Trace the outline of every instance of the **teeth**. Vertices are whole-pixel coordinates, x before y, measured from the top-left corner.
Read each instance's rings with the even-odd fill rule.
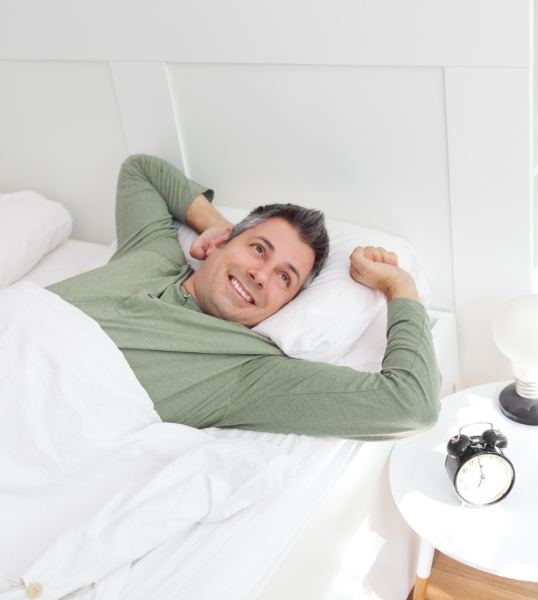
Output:
[[[246,293],[237,281],[236,279],[232,278],[231,277],[231,282],[234,287],[240,294],[243,298],[249,302],[252,302],[252,298]]]

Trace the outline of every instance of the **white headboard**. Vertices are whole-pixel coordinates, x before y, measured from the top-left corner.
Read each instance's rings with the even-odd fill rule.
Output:
[[[492,345],[490,332],[493,315],[504,299],[529,289],[532,264],[532,112],[531,2],[520,0],[274,0],[268,3],[245,0],[175,0],[74,3],[69,0],[7,0],[0,8],[5,27],[0,38],[0,132],[0,190],[33,188],[63,202],[75,216],[75,237],[105,243],[114,237],[114,197],[117,172],[124,157],[135,152],[155,153],[182,167],[188,175],[216,189],[218,203],[244,207],[275,201],[291,201],[323,209],[329,218],[355,222],[397,234],[411,241],[423,257],[437,307],[455,307],[459,325],[462,384],[509,376],[508,365]]]

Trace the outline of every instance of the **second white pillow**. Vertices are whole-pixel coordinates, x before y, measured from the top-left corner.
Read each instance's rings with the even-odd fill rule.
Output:
[[[58,202],[53,201],[34,191],[20,191],[0,194],[0,288],[7,286],[21,277],[31,269],[42,257],[68,238],[72,230],[72,219],[66,208]]]

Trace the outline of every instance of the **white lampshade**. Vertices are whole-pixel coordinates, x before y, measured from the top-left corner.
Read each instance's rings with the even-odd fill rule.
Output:
[[[506,304],[498,314],[493,325],[493,338],[500,351],[510,360],[513,374],[516,380],[516,390],[519,395],[525,398],[538,399],[538,294],[526,294],[515,298]]]

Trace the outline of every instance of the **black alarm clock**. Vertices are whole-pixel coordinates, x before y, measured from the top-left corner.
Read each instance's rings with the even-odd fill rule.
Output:
[[[515,468],[502,451],[507,445],[507,438],[498,429],[494,429],[492,423],[487,423],[490,427],[480,435],[462,435],[462,429],[481,422],[464,425],[448,442],[445,468],[459,498],[471,506],[485,506],[498,502],[508,494],[514,485],[515,477]]]

